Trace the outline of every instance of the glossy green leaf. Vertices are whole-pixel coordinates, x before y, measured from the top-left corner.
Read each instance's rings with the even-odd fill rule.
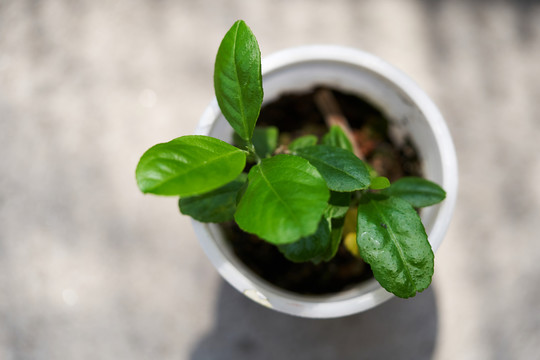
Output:
[[[298,138],[294,140],[288,145],[288,149],[291,151],[295,151],[299,149],[307,147],[316,145],[318,140],[318,138],[314,135],[306,135]]]
[[[328,202],[327,208],[325,210],[325,217],[330,218],[341,218],[345,216],[349,209],[351,201],[352,194],[348,192],[338,192],[330,191],[330,198]]]
[[[341,127],[337,125],[333,125],[327,134],[323,136],[322,144],[332,146],[338,147],[354,153],[353,146],[345,133]]]
[[[383,193],[389,196],[398,197],[410,203],[414,207],[419,208],[437,204],[446,198],[446,192],[437,184],[425,179],[416,177],[405,177],[396,181],[388,188],[383,191]]]
[[[247,141],[251,139],[260,110],[263,97],[260,50],[256,39],[250,29],[243,21],[239,20],[229,30],[222,41],[217,54],[214,72],[214,87],[216,96],[220,109],[227,120],[240,137]]]
[[[254,144],[255,151],[260,158],[265,158],[271,156],[277,146],[278,140],[278,129],[272,126],[270,127],[256,127],[254,130],[252,140],[253,146]],[[240,147],[246,148],[248,143],[235,133],[234,136],[234,142]]]
[[[352,153],[346,150],[332,146],[324,145],[318,145],[297,150],[296,154],[308,160],[321,174],[324,178],[330,190],[342,192],[349,192],[364,189],[368,187],[370,183],[370,177],[367,169],[363,162]]]
[[[407,298],[415,295],[417,291],[422,291],[428,287],[431,282],[434,266],[434,256],[424,228],[416,211],[409,203],[399,198],[375,197],[371,196],[364,202],[360,203],[358,210],[357,241],[361,257],[371,266],[375,277],[381,285],[387,290],[402,298]]]
[[[324,180],[315,168],[306,160],[296,156],[282,154],[268,159],[264,159],[250,170],[248,181],[248,186],[238,205],[235,217],[236,222],[243,230],[254,234],[274,244],[282,244],[294,242],[302,237],[313,234],[316,230],[329,198],[329,193]]]
[[[371,181],[370,189],[377,190],[381,190],[389,187],[390,186],[390,182],[388,179],[388,178],[382,176],[379,176],[372,178]]]
[[[183,214],[188,215],[197,220],[203,222],[213,222],[215,223],[228,221],[234,219],[234,214],[236,210],[237,198],[239,192],[247,181],[247,174],[242,173],[237,179],[219,188],[204,194],[200,195],[180,198],[179,203],[180,210]]]
[[[169,142],[155,145],[144,153],[140,160],[136,169],[136,177],[139,188],[144,193],[151,193],[161,195],[172,195],[187,196],[198,195],[215,189],[232,181],[241,173],[245,166],[246,160],[245,152],[225,142],[211,137],[196,135],[190,135],[177,138]]]
[[[311,261],[316,263],[325,260],[327,253],[330,251],[332,243],[330,224],[327,219],[323,217],[320,222],[315,233],[311,235],[302,238],[292,243],[278,246],[279,251],[283,253],[286,258],[294,262],[302,262]]]

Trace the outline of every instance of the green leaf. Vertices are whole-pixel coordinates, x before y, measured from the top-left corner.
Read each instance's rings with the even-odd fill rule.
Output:
[[[172,195],[187,196],[198,195],[215,189],[233,180],[241,173],[245,166],[246,160],[245,152],[225,142],[211,137],[196,135],[190,135],[177,138],[169,142],[155,145],[144,153],[139,162],[136,169],[136,177],[139,188],[144,193],[151,193],[161,195]]]
[[[371,266],[375,277],[381,285],[387,290],[402,298],[407,298],[415,295],[417,291],[422,291],[428,287],[431,282],[434,266],[434,256],[424,228],[417,213],[409,203],[401,199],[369,196],[367,201],[360,203],[358,207],[357,241],[361,257]]]
[[[313,234],[316,230],[329,198],[329,193],[324,180],[315,168],[306,160],[296,156],[282,154],[268,159],[264,159],[250,170],[248,186],[239,203],[235,215],[235,220],[243,230],[254,234],[274,244],[282,244],[294,242],[302,237]]]
[[[318,140],[318,138],[314,135],[306,135],[298,138],[294,140],[288,145],[288,149],[291,151],[295,151],[299,149],[307,147],[316,145]]]
[[[278,141],[278,128],[271,126],[269,127],[255,127],[253,134],[252,142],[255,148],[255,151],[260,158],[270,157],[276,148]],[[239,135],[235,133],[234,136],[234,143],[241,147],[247,148],[248,142],[242,139]]]
[[[338,250],[340,244],[342,240],[345,218],[343,217],[341,218],[335,218],[331,220],[331,242],[330,246],[325,254],[321,256],[323,261],[328,261],[332,259],[336,254]]]
[[[246,190],[247,190],[248,182],[249,181],[245,181],[242,186],[238,191],[236,198],[236,204],[238,204],[243,196]],[[247,177],[247,174],[246,175]]]
[[[281,245],[277,248],[284,254],[286,258],[294,262],[301,262],[310,261],[317,264],[323,261],[330,261],[336,254],[342,239],[344,227],[345,217],[331,218],[325,213],[315,234],[302,238],[294,243]],[[338,194],[345,194],[343,193],[335,193]]]
[[[382,176],[379,176],[372,178],[371,181],[370,189],[377,190],[381,190],[389,187],[390,186],[390,182],[388,179],[388,178]]]
[[[279,251],[283,253],[286,258],[294,262],[301,262],[312,261],[316,263],[324,260],[326,255],[331,247],[332,243],[331,229],[328,220],[323,217],[320,222],[315,233],[309,236],[303,237],[297,241],[292,243],[278,246]]]
[[[348,192],[338,192],[330,191],[330,198],[328,202],[327,208],[325,210],[325,217],[333,219],[334,218],[341,218],[345,216],[349,209],[351,201],[352,194]]]
[[[436,204],[445,199],[447,193],[438,185],[425,179],[416,177],[405,177],[396,181],[388,188],[383,191],[384,194],[390,196],[398,197],[410,203],[413,207],[418,208],[424,207]]]
[[[333,125],[327,134],[323,136],[322,140],[322,144],[332,146],[338,147],[351,152],[354,153],[353,146],[345,133],[341,127],[337,125]]]
[[[203,222],[223,222],[233,220],[236,209],[237,197],[239,192],[247,181],[247,174],[241,173],[237,179],[217,189],[201,195],[180,198],[179,202],[179,206],[181,213],[188,215],[197,220]]]
[[[257,40],[245,22],[239,20],[232,26],[223,39],[217,53],[214,71],[214,85],[216,97],[221,111],[227,120],[240,137],[247,141],[251,139],[256,122],[259,115],[263,97],[261,66],[261,57]]]
[[[370,177],[367,169],[363,162],[352,153],[346,150],[332,146],[322,145],[318,145],[297,150],[296,154],[308,160],[321,174],[327,183],[329,189],[334,191],[347,192],[364,189],[368,187],[370,183]]]

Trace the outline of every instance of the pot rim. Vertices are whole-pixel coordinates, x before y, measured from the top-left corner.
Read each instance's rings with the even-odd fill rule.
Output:
[[[317,62],[334,63],[341,65],[358,67],[376,74],[388,81],[406,94],[420,111],[431,128],[439,148],[445,150],[440,152],[442,165],[442,178],[441,185],[447,193],[447,197],[438,209],[438,214],[430,233],[430,243],[434,252],[438,249],[449,226],[457,198],[458,178],[457,158],[449,130],[437,107],[418,85],[398,69],[373,55],[357,49],[334,45],[308,45],[281,50],[262,59],[262,73],[264,77],[288,67]],[[317,318],[330,318],[344,316],[367,310],[393,297],[393,295],[382,288],[375,279],[368,280],[352,290],[346,290],[340,293],[325,295],[302,295],[293,293],[277,287],[257,277],[239,260],[233,265],[230,260],[235,258],[230,250],[219,246],[213,239],[217,234],[217,229],[208,224],[203,224],[193,220],[193,225],[201,246],[222,277],[238,290],[260,304],[279,311],[298,316]],[[207,136],[221,113],[215,97],[201,117],[195,133]],[[369,292],[355,297],[360,288]]]

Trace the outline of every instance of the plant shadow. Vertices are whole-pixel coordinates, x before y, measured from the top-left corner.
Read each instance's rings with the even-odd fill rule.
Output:
[[[223,281],[220,287],[214,327],[195,346],[191,354],[191,360],[222,359],[255,359],[259,360],[274,359],[316,360],[322,359],[432,359],[436,341],[438,320],[435,296],[432,287],[410,300],[392,299],[376,308],[360,314],[336,319],[312,319],[298,318],[267,309],[249,300]]]

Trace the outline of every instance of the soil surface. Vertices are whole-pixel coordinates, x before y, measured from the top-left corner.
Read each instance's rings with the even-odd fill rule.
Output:
[[[370,267],[360,259],[352,255],[342,244],[336,256],[330,261],[318,264],[290,262],[272,245],[251,234],[245,233],[233,222],[221,224],[236,255],[252,270],[262,278],[271,283],[287,290],[303,294],[324,294],[338,292],[351,287],[373,276]],[[331,90],[343,114],[347,119],[367,161],[381,176],[387,176],[392,182],[403,176],[421,176],[421,164],[414,146],[406,136],[399,136],[398,141],[390,136],[388,119],[374,106],[356,96]],[[314,96],[317,88],[308,92],[286,94],[274,101],[262,107],[257,126],[277,126],[280,132],[280,144],[286,145],[296,138],[308,134],[314,134],[320,138],[329,130],[315,103]]]

